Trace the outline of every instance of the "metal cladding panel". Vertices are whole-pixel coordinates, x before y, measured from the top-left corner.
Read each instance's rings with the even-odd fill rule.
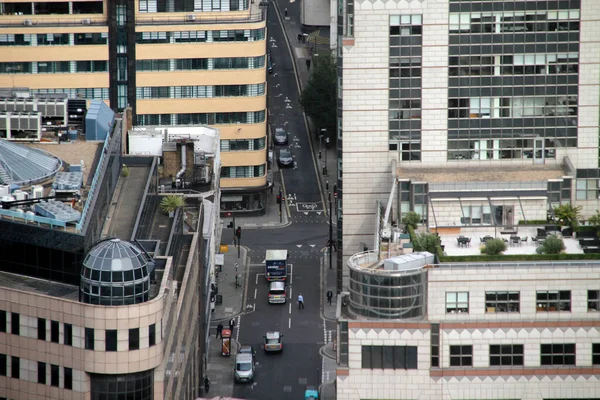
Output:
[[[0,140],[0,166],[6,171],[7,175],[0,178],[3,184],[25,184],[34,183],[40,180],[46,179],[56,173],[62,167],[62,162],[57,158],[48,153],[35,149],[29,148],[16,144],[4,139]]]
[[[115,120],[115,114],[104,102],[97,100],[92,100],[87,112],[85,119],[86,135],[86,140],[95,141],[100,141],[105,140],[108,134],[110,133]]]

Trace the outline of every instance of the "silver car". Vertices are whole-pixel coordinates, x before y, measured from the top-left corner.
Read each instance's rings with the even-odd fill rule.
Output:
[[[254,378],[254,368],[255,370],[254,362],[254,358],[252,354],[244,353],[238,353],[235,360],[234,379],[237,382],[253,382]]]
[[[289,148],[283,148],[279,150],[279,153],[277,159],[278,165],[281,167],[292,167],[294,164],[292,154]]]
[[[265,332],[267,334],[263,337],[264,343],[264,348],[265,352],[281,352],[283,349],[283,342],[282,340],[283,336],[280,332],[276,331]]]
[[[273,138],[274,143],[278,145],[286,145],[288,142],[288,133],[282,128],[276,128],[275,131]]]

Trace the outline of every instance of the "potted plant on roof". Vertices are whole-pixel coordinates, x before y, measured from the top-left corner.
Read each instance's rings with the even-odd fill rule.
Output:
[[[182,207],[186,204],[183,196],[179,195],[170,195],[163,197],[160,203],[160,208],[164,213],[169,215],[169,217],[173,218],[177,209]]]
[[[570,232],[563,232],[563,236],[571,236],[577,229],[579,225],[579,221],[581,218],[581,206],[574,207],[572,204],[569,203],[558,206],[554,208],[554,214],[558,221],[562,226],[566,226],[570,228]]]

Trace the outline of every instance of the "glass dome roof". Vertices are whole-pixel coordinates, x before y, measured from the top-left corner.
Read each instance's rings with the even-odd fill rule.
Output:
[[[81,300],[86,303],[106,305],[121,305],[141,303],[148,300],[149,294],[150,275],[149,266],[149,261],[141,249],[132,243],[115,238],[103,241],[95,245],[88,253],[84,261],[81,276]]]

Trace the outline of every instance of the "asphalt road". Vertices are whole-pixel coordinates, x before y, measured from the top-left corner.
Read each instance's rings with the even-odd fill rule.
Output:
[[[326,333],[320,313],[320,305],[324,296],[321,292],[322,252],[328,238],[328,227],[317,179],[317,173],[299,100],[299,96],[292,61],[274,8],[271,4],[268,19],[268,46],[271,51],[275,72],[268,77],[268,99],[271,128],[284,127],[289,133],[289,143],[294,159],[294,167],[281,170],[282,182],[286,189],[291,225],[285,228],[249,232],[245,230],[243,244],[249,248],[250,266],[246,290],[246,305],[252,305],[254,310],[242,315],[239,327],[239,340],[242,345],[252,345],[257,353],[256,377],[253,384],[235,384],[234,397],[261,400],[273,400],[302,398],[307,385],[316,386],[320,385],[322,362],[319,350],[325,343]],[[287,249],[289,254],[288,283],[287,287],[288,301],[285,305],[270,305],[267,298],[268,285],[264,276],[264,257],[267,249]],[[282,353],[266,354],[262,348],[264,334],[271,330],[280,331],[283,335],[284,349]],[[297,297],[301,292],[304,296],[305,310],[298,310]],[[223,236],[227,237],[229,231],[224,229]],[[291,11],[296,12],[296,8],[290,7]]]

